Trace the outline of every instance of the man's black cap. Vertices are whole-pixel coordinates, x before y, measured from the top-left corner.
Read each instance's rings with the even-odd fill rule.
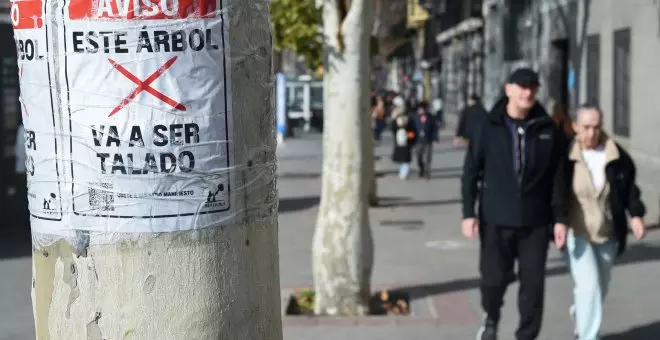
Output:
[[[530,68],[519,68],[514,71],[508,78],[507,83],[511,84],[515,84],[522,87],[527,87],[538,86],[540,85],[539,80],[538,74]]]

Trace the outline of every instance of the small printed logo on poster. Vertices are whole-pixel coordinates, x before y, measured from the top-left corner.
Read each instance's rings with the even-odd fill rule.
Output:
[[[58,199],[56,194],[54,193],[50,193],[47,197],[43,198],[42,211],[41,210],[42,213],[51,214],[56,215],[54,214],[59,214]]]
[[[209,188],[207,195],[206,201],[203,206],[204,210],[205,209],[223,208],[227,206],[226,194],[225,189],[225,184],[221,183],[216,186]]]

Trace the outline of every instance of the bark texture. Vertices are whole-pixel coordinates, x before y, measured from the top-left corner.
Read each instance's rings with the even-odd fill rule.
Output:
[[[38,340],[138,340],[169,339],[173,340],[248,339],[282,340],[277,234],[277,194],[275,186],[275,137],[273,111],[272,47],[267,0],[224,0],[229,16],[228,24],[231,58],[228,64],[232,88],[234,169],[232,167],[233,206],[245,208],[238,210],[230,226],[168,233],[138,234],[104,234],[92,232],[78,232],[75,237],[65,238],[34,233],[33,274],[33,304]]]
[[[336,2],[341,0],[325,0],[323,13],[326,48],[326,64],[324,110],[325,114],[323,175],[321,203],[313,243],[313,272],[316,292],[315,313],[330,315],[359,315],[368,313],[369,288],[373,262],[373,245],[369,223],[368,202],[373,170],[373,165],[369,149],[371,136],[368,116],[369,72],[370,61],[369,52],[369,39],[371,31],[371,3],[367,0],[353,0],[348,7]]]

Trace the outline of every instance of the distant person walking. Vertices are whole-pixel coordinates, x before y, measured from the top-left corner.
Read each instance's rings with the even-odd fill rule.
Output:
[[[394,137],[394,148],[392,158],[394,162],[399,164],[399,177],[403,180],[408,179],[410,163],[412,160],[412,150],[417,140],[417,133],[413,121],[406,111],[405,105],[403,99],[399,97],[394,99],[395,107],[393,111],[392,120],[392,129]]]
[[[472,137],[465,160],[462,181],[463,213],[462,230],[464,235],[471,239],[479,235],[480,241],[481,304],[485,313],[485,321],[478,334],[477,340],[496,340],[504,294],[508,285],[515,278],[514,263],[518,259],[518,276],[520,283],[518,299],[520,322],[515,335],[517,340],[535,340],[540,332],[543,316],[545,277],[545,268],[550,234],[548,228],[554,224],[554,235],[557,248],[563,247],[565,242],[567,214],[565,200],[566,150],[562,141],[563,137],[541,105],[536,100],[537,89],[539,85],[538,76],[533,70],[524,68],[513,72],[508,79],[505,89],[506,97],[497,102],[488,117]],[[480,199],[479,220],[474,210],[478,195]],[[477,182],[482,181],[481,193],[478,193]]]
[[[573,123],[568,113],[568,109],[566,105],[561,103],[557,103],[553,105],[552,110],[551,117],[557,128],[561,130],[566,139],[567,144],[571,142],[575,136],[575,132],[573,127]]]
[[[439,130],[440,129],[444,128],[445,124],[445,120],[443,108],[443,102],[441,98],[439,97],[435,97],[431,102],[430,114],[436,119]]]
[[[410,97],[408,97],[407,103],[406,103],[408,111],[412,117],[415,115],[418,107],[420,105],[416,92],[412,91]]]
[[[615,258],[625,250],[628,231],[628,221],[627,214],[631,215],[630,226],[637,240],[644,238],[646,231],[644,220],[645,206],[640,198],[641,194],[635,182],[636,176],[635,166],[632,159],[624,149],[607,136],[602,130],[602,112],[594,106],[584,105],[578,109],[575,130],[578,136],[569,153],[570,163],[571,195],[568,224],[569,229],[565,253],[574,283],[574,304],[571,309],[571,313],[574,318],[576,334],[579,340],[598,340],[603,314],[603,305],[611,277],[611,269]]]
[[[456,146],[463,145],[467,145],[480,124],[487,118],[487,112],[481,103],[479,97],[475,95],[469,95],[466,107],[461,112],[455,136],[454,143]]]
[[[386,112],[385,103],[382,97],[377,93],[373,93],[371,99],[371,115],[374,137],[374,141],[380,141],[382,133],[386,126],[386,118],[385,116]]]
[[[443,113],[443,103],[442,98],[439,97],[435,97],[432,101],[432,114],[438,117],[439,121],[442,121]]]
[[[433,151],[433,145],[439,141],[437,121],[428,112],[428,106],[426,102],[423,102],[417,106],[414,118],[414,124],[418,137],[416,144],[416,154],[420,177],[428,179],[430,178],[431,167]]]

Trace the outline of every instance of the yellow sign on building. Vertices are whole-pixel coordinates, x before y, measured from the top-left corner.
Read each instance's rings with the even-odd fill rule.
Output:
[[[429,13],[419,2],[419,0],[407,0],[407,27],[411,29],[416,29],[424,26],[425,22],[429,19]]]

